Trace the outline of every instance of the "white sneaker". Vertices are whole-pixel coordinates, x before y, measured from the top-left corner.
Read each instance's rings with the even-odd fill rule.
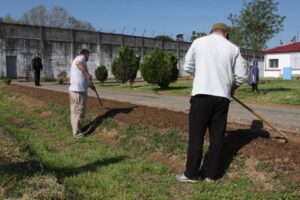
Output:
[[[215,183],[215,180],[214,180],[210,178],[206,177],[204,180],[205,182],[210,183]]]
[[[75,135],[74,134],[73,138],[78,139],[83,138],[85,135],[82,133],[80,133]]]
[[[177,174],[176,177],[177,180],[181,182],[196,183],[198,182],[198,180],[192,179],[187,178],[184,174]]]

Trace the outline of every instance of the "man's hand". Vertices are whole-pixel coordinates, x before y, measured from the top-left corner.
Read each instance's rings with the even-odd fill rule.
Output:
[[[88,77],[89,81],[92,81],[93,78],[91,74],[88,73],[86,76]]]
[[[233,84],[231,90],[231,96],[233,97],[235,94],[235,92],[238,87],[236,84]]]

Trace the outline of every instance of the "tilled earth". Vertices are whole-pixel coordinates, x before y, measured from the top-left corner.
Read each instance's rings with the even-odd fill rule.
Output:
[[[278,167],[284,170],[291,172],[293,180],[300,183],[300,144],[299,139],[300,135],[287,133],[291,138],[288,143],[284,144],[268,138],[270,134],[269,132],[262,130],[257,130],[238,124],[228,124],[226,137],[225,138],[224,155],[232,155],[229,159],[228,163],[223,163],[230,165],[230,160],[235,158],[232,156],[238,155],[242,157],[253,157],[259,160],[272,161]],[[184,137],[187,137],[188,123],[188,114],[181,112],[177,112],[168,110],[137,105],[110,100],[103,100],[104,105],[111,109],[108,110],[100,106],[98,100],[93,97],[89,97],[88,104],[88,111],[97,116],[109,117],[122,122],[135,125],[149,125],[159,129],[166,129],[175,128],[180,130]],[[13,85],[11,85],[11,90],[48,102],[52,101],[61,105],[68,106],[69,104],[69,97],[67,93],[57,92],[29,87]]]

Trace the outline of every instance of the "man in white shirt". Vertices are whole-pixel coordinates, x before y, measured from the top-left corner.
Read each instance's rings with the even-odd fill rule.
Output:
[[[208,127],[210,140],[209,149],[205,159],[205,163],[202,165],[203,173],[200,175],[207,181],[213,181],[217,179],[219,174],[219,166],[221,153],[227,122],[227,117],[230,99],[236,89],[245,81],[247,76],[245,63],[238,47],[229,41],[229,29],[224,23],[217,23],[212,28],[210,35],[196,39],[192,44],[186,55],[184,67],[185,71],[194,77],[192,93],[190,102],[191,104],[189,118],[189,138],[186,167],[185,173],[176,175],[177,180],[184,182],[196,182],[199,177],[202,159],[204,136]]]
[[[84,136],[84,134],[81,129],[81,122],[85,116],[87,100],[87,92],[89,87],[94,90],[96,89],[91,85],[90,86],[90,81],[92,81],[92,76],[88,70],[87,63],[89,56],[89,52],[87,49],[83,49],[77,57],[73,60],[70,73],[70,85],[69,89],[70,99],[71,122],[73,135],[74,138],[80,138]]]

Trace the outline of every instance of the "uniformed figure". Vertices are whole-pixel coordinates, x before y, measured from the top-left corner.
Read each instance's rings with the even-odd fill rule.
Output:
[[[40,83],[40,72],[43,68],[42,61],[40,53],[36,53],[34,58],[32,60],[32,67],[34,71],[35,86],[41,86]]]

